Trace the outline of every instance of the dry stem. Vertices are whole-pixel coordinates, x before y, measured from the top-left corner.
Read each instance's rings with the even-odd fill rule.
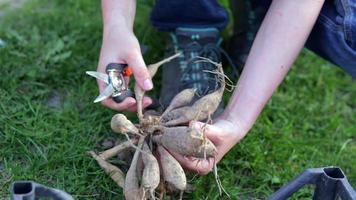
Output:
[[[140,121],[141,122],[143,118],[143,99],[145,91],[136,83],[134,88],[135,96],[137,103],[137,109],[138,117]],[[153,64],[149,65],[148,66],[148,70],[150,74],[151,78],[153,78],[157,71],[160,66],[164,64],[181,55],[181,53],[176,53],[176,54],[167,58],[163,59],[163,60]]]

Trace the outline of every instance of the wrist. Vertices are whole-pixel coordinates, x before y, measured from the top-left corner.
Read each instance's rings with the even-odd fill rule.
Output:
[[[225,110],[219,118],[219,120],[223,120],[226,121],[231,124],[233,129],[236,133],[233,134],[237,134],[240,139],[244,137],[247,134],[251,127],[248,123],[236,116],[235,116],[226,110]]]
[[[118,22],[109,22],[104,24],[103,29],[103,38],[111,36],[118,37],[118,35],[129,34],[133,34],[133,30],[127,23],[120,21],[122,22],[116,21]]]
[[[103,22],[104,30],[107,29],[112,29],[112,27],[125,27],[130,30],[134,29],[133,28],[134,21],[136,9],[136,1],[129,1],[119,0],[115,1],[107,0],[102,0],[102,8]]]

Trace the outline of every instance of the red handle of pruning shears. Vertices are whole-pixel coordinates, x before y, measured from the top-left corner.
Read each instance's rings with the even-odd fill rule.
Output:
[[[130,77],[133,73],[132,68],[128,66],[124,68],[123,73],[122,71],[123,76],[128,77]]]

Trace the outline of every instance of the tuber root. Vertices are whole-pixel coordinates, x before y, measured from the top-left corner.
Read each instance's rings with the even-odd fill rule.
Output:
[[[191,89],[186,89],[180,92],[174,97],[169,105],[161,116],[161,118],[164,118],[165,115],[174,109],[177,108],[188,105],[191,102],[195,95],[197,89],[195,88],[189,88]]]
[[[98,163],[105,172],[110,175],[110,176],[115,183],[122,188],[124,188],[125,182],[125,177],[123,172],[117,167],[109,163],[92,151],[89,152],[89,153]]]
[[[157,150],[159,154],[162,171],[164,181],[165,181],[175,187],[177,190],[184,191],[186,188],[187,183],[185,174],[183,169],[176,159],[163,147],[159,145],[157,148]]]
[[[143,151],[146,153],[142,154],[141,154],[144,165],[143,173],[142,177],[141,186],[146,190],[144,191],[149,191],[152,199],[155,199],[154,191],[158,186],[160,182],[160,176],[159,165],[157,160],[153,155],[151,151],[146,143],[144,143],[143,146]]]
[[[116,155],[122,151],[130,147],[131,147],[131,145],[136,143],[136,141],[132,141],[134,140],[130,141],[127,141],[120,144],[99,154],[100,157],[105,160],[109,159]]]
[[[162,120],[166,126],[174,126],[188,123],[193,120],[202,120],[206,119],[214,113],[217,109],[222,99],[225,87],[225,80],[223,70],[221,65],[217,65],[218,69],[217,76],[218,74],[218,80],[222,81],[220,82],[220,88],[213,92],[204,96],[196,101],[192,106],[187,107],[187,106],[179,108],[172,110],[163,116]]]
[[[135,152],[134,156],[132,160],[131,165],[126,175],[124,187],[124,191],[125,199],[128,200],[133,200],[142,199],[143,195],[144,195],[142,191],[139,186],[139,178],[137,172],[137,164],[139,156],[141,152],[142,151],[140,151],[144,142],[145,137],[141,136],[138,142],[137,148]]]
[[[139,135],[139,131],[131,121],[127,119],[128,118],[124,115],[119,113],[119,114],[114,115],[111,120],[111,128],[114,132],[119,133],[126,134],[131,133]]]
[[[160,145],[164,146],[166,148],[170,151],[176,152],[186,156],[190,156],[198,158],[202,158],[213,157],[216,155],[216,148],[212,142],[207,138],[203,134],[203,133],[193,128],[182,126],[178,127],[165,128],[162,135],[153,136],[153,141]]]

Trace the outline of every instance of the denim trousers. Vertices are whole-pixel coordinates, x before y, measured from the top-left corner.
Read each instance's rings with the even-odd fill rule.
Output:
[[[356,78],[356,0],[326,0],[321,12],[313,29],[306,43],[306,47],[320,56],[340,67]],[[151,13],[151,22],[158,30],[167,31],[171,31],[179,27],[194,28],[202,28],[213,27],[220,30],[224,29],[228,22],[228,12],[215,0],[157,0],[155,5]],[[269,0],[259,0],[261,6],[268,7],[271,1]]]

